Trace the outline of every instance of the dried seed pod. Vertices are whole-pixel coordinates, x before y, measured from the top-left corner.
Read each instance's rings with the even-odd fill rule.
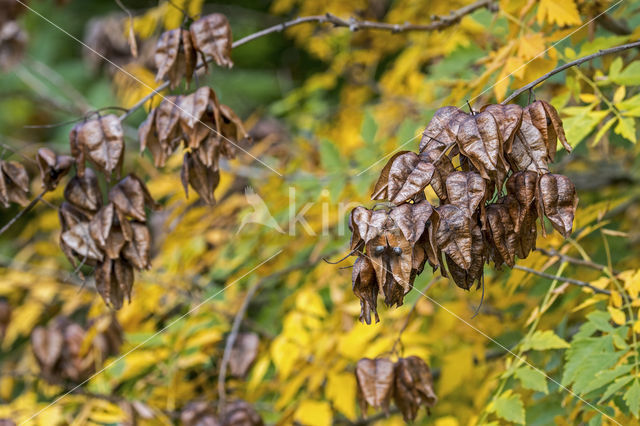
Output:
[[[231,350],[229,361],[230,372],[233,376],[241,378],[245,377],[249,369],[257,357],[259,345],[259,338],[257,334],[248,332],[249,333],[239,333]]]
[[[513,142],[511,151],[507,156],[514,170],[529,170],[541,174],[548,173],[548,169],[547,160],[548,156],[547,147],[539,130],[531,123],[529,119],[525,116],[522,121],[520,128],[517,132]]]
[[[22,59],[28,40],[27,34],[16,21],[2,22],[0,17],[0,69],[6,72],[16,66]],[[0,8],[4,8],[4,6],[0,6]],[[13,1],[14,4],[18,2]]]
[[[454,106],[446,106],[438,109],[425,129],[420,143],[419,150],[421,152],[432,150],[437,151],[439,155],[443,150],[452,145],[456,142],[458,130],[461,123],[470,116]]]
[[[455,171],[455,169],[450,158],[446,155],[441,155],[437,149],[427,150],[420,154],[422,161],[433,163],[435,166],[435,170],[430,182],[430,184],[436,194],[441,201],[446,201],[448,196],[447,193],[445,183],[448,176]]]
[[[85,157],[89,160],[109,178],[111,173],[118,167],[120,167],[123,159],[124,145],[124,134],[120,120],[116,115],[110,114],[105,116],[101,116],[76,125],[70,134],[71,152],[76,161],[78,175],[83,176],[85,168]]]
[[[474,172],[453,172],[446,178],[446,184],[448,199],[451,204],[464,209],[469,217],[473,215],[477,208],[484,202],[487,195],[486,186],[485,182],[479,174]]]
[[[7,300],[0,299],[0,344],[4,337],[7,328],[10,322],[11,322],[12,310],[11,306]]]
[[[516,247],[518,243],[518,235],[515,231],[515,226],[509,213],[507,205],[500,203],[494,203],[486,207],[487,227],[491,242],[496,251],[494,253],[493,259],[497,267],[504,262],[510,267],[513,267],[515,263]]]
[[[171,152],[178,146],[181,138],[179,123],[182,105],[182,96],[169,96],[165,97],[155,110],[155,116],[154,121],[158,139],[161,145],[166,151]]]
[[[169,76],[170,88],[176,88],[183,76],[186,77],[187,84],[190,84],[191,78],[196,65],[197,55],[192,42],[191,34],[188,30],[180,29],[174,29],[163,33],[159,37],[154,58],[157,68],[156,81],[162,80],[165,76]]]
[[[413,204],[403,204],[391,210],[389,215],[400,229],[406,240],[411,243],[414,244],[422,237],[434,211],[432,206],[428,201],[424,200]]]
[[[97,246],[94,240],[91,236],[89,223],[85,222],[81,222],[72,226],[61,234],[61,247],[63,251],[67,256],[73,265],[76,266],[75,259],[87,264],[92,264],[96,261],[102,261],[104,257],[103,251]]]
[[[400,156],[412,152],[410,151],[399,151],[391,157],[381,172],[379,177],[375,185],[371,198],[373,200],[384,200],[388,199],[388,192],[389,174],[394,161]]]
[[[464,269],[457,265],[449,255],[446,255],[447,265],[452,278],[457,286],[465,290],[471,289],[476,281],[479,289],[482,280],[486,249],[482,232],[479,226],[476,225],[471,228],[471,262],[468,269]]]
[[[394,367],[394,376],[395,374],[393,395],[395,404],[400,410],[403,415],[404,421],[409,422],[415,420],[420,406],[425,406],[428,410],[436,404],[437,400],[433,387],[433,378],[429,368],[423,360],[415,356],[411,356],[406,358],[399,358]]]
[[[435,239],[438,248],[450,256],[453,261],[464,270],[468,270],[471,266],[472,258],[471,248],[472,242],[470,218],[465,213],[465,211],[453,205],[443,205],[435,209],[436,212],[434,224],[435,234]]]
[[[120,259],[107,259],[96,267],[95,274],[96,288],[106,304],[117,310],[121,308],[125,297],[129,302],[131,298],[131,291],[134,279],[134,272],[132,267],[126,260]]]
[[[538,100],[525,107],[524,112],[526,119],[532,123],[540,132],[547,148],[548,155],[547,160],[550,162],[554,162],[558,138],[567,151],[571,152],[573,148],[567,142],[562,123],[557,111],[553,106],[545,101]]]
[[[365,239],[368,233],[369,223],[371,221],[372,211],[361,206],[352,209],[349,218],[349,228],[352,233],[350,246],[350,250],[353,251],[361,247],[362,244],[367,242]]]
[[[142,123],[138,129],[138,134],[140,142],[140,153],[144,152],[145,148],[149,150],[154,160],[154,165],[157,167],[163,167],[166,163],[167,158],[170,156],[173,150],[170,150],[170,145],[161,143],[157,133],[155,119],[156,113],[156,109],[153,109]]]
[[[502,104],[493,104],[491,105],[486,105],[481,108],[481,111],[490,113],[495,119],[495,120],[498,125],[504,152],[505,154],[511,152],[511,148],[516,132],[520,127],[523,117],[523,108],[516,104],[500,105]]]
[[[212,57],[218,66],[222,66],[230,68],[234,65],[230,57],[232,46],[231,47],[232,39],[231,29],[227,17],[218,13],[206,15],[191,24],[190,30],[194,47],[205,55]]]
[[[468,118],[460,124],[457,135],[458,146],[462,154],[466,156],[484,179],[496,181],[500,188],[502,185],[501,176],[506,175],[506,171],[508,167],[503,155],[503,147],[501,135],[499,127],[493,115],[489,111],[484,111],[476,114]]]
[[[64,155],[58,155],[52,150],[48,148],[40,148],[37,153],[36,159],[41,173],[42,181],[42,187],[49,191],[50,191],[56,188],[61,178],[67,174],[75,161],[72,157]]]
[[[220,176],[217,167],[208,167],[201,161],[197,155],[186,153],[184,157],[181,175],[182,184],[185,190],[185,194],[188,198],[188,186],[190,185],[200,196],[205,203],[211,205],[215,204],[214,192],[219,182]]]
[[[122,257],[128,261],[138,270],[150,269],[151,237],[149,230],[145,224],[131,221],[130,226],[133,238],[126,242],[122,251]]]
[[[180,421],[185,426],[221,426],[216,416],[216,411],[214,406],[208,402],[204,401],[195,401],[189,403],[182,411],[180,414]]]
[[[61,355],[64,344],[64,337],[62,332],[56,328],[52,327],[46,327],[38,326],[31,332],[31,342],[33,351],[37,361],[45,375],[51,375],[54,371]]]
[[[566,238],[570,236],[572,229],[575,212],[578,202],[575,187],[569,178],[563,175],[553,174],[547,174],[540,177],[537,188],[537,196],[540,204],[541,212],[548,218],[555,229]]]
[[[89,332],[85,328],[65,317],[57,317],[45,327],[36,327],[32,332],[31,336],[32,348],[37,361],[41,368],[43,377],[51,383],[58,383],[64,380],[70,380],[74,382],[81,382],[91,376],[99,364],[107,357],[116,353],[122,341],[121,330],[115,318],[102,318],[95,323],[96,329]],[[90,348],[86,348],[88,337],[93,335]]]
[[[361,311],[359,320],[363,323],[371,324],[371,312],[375,315],[376,324],[380,320],[377,311],[377,297],[379,292],[379,288],[374,269],[368,257],[364,256],[359,256],[355,261],[352,272],[352,286],[355,296],[360,299]]]
[[[9,207],[9,203],[12,202],[25,206],[29,203],[27,196],[29,189],[29,178],[25,168],[22,164],[12,161],[6,161],[0,160],[0,202],[5,208]]]
[[[219,106],[221,118],[220,131],[225,138],[230,140],[239,141],[242,139],[251,137],[245,128],[242,121],[231,108],[221,103]],[[230,158],[233,156],[234,148],[232,144],[225,149],[227,150],[223,150],[224,155]]]
[[[356,377],[358,388],[358,398],[363,416],[367,411],[367,406],[371,406],[375,408],[382,408],[385,413],[389,413],[389,403],[393,392],[394,372],[394,365],[389,359],[383,358],[372,359],[364,358],[359,360],[356,366]]]
[[[207,86],[203,86],[194,92],[181,98],[179,120],[183,133],[187,136],[188,146],[195,149],[199,147],[202,141],[206,138],[213,132],[218,132],[221,121],[217,97],[214,91]]]
[[[264,422],[260,416],[250,404],[242,400],[235,400],[224,407],[224,414],[222,424],[222,426],[263,426]]]
[[[506,184],[508,193],[512,195],[519,204],[520,213],[517,219],[514,223],[514,229],[517,234],[520,230],[520,227],[524,220],[525,215],[534,204],[536,193],[536,186],[538,179],[537,173],[530,171],[521,171],[515,173],[508,179]]]
[[[99,186],[97,177],[95,173],[92,169],[86,169],[83,175],[75,175],[67,184],[64,191],[64,196],[67,201],[76,207],[91,213],[96,212],[102,205],[102,193]]]
[[[109,192],[109,200],[114,204],[116,209],[124,215],[129,216],[141,222],[146,222],[146,217],[145,206],[149,207],[153,209],[158,209],[159,205],[153,200],[144,182],[134,174],[129,174],[114,186]]]
[[[113,259],[119,258],[121,252],[126,242],[125,237],[120,226],[116,221],[115,207],[113,203],[109,203],[99,211],[91,220],[89,224],[89,228],[91,236],[101,250],[105,253],[108,258]]]

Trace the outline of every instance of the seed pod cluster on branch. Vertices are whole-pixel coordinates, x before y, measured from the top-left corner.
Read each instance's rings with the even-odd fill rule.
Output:
[[[118,353],[122,340],[122,331],[115,317],[104,317],[95,321],[86,328],[66,317],[61,316],[52,320],[47,327],[39,326],[34,329],[31,334],[32,350],[46,380],[52,383],[59,383],[66,380],[74,382],[82,382],[91,376],[95,371],[97,366],[101,365],[107,357]],[[91,343],[88,348],[85,341],[91,337]],[[95,332],[91,330],[92,326],[96,328]]]
[[[420,407],[425,406],[428,410],[436,404],[437,398],[433,389],[433,379],[429,367],[421,358],[414,356],[399,359],[395,364],[387,358],[378,358],[374,359],[364,358],[359,360],[356,366],[357,394],[362,414],[366,415],[368,406],[381,409],[388,414],[391,398],[403,416],[405,421],[414,421]]]
[[[224,413],[219,416],[216,415],[216,411],[213,405],[206,401],[195,401],[190,403],[181,411],[180,416],[181,423],[185,426],[260,426],[264,425],[263,420],[250,404],[242,400],[236,400],[231,402],[224,407]]]
[[[555,229],[565,237],[570,235],[578,200],[574,186],[567,176],[549,173],[548,164],[554,160],[558,141],[570,152],[561,121],[555,108],[544,101],[536,101],[524,108],[517,105],[487,105],[478,112],[466,113],[452,106],[439,108],[424,131],[418,153],[407,151],[397,152],[384,167],[373,191],[372,200],[386,200],[384,209],[357,207],[351,212],[350,221],[352,253],[358,256],[353,269],[353,292],[360,298],[362,310],[360,320],[370,324],[372,311],[378,322],[377,297],[380,293],[388,306],[400,305],[427,262],[444,276],[450,275],[458,287],[468,290],[475,284],[479,287],[483,279],[484,264],[493,261],[497,268],[504,264],[513,267],[517,258],[525,259],[535,247],[537,232],[536,219],[540,218],[542,234],[546,236],[543,217],[547,218]],[[437,207],[427,201],[425,190],[430,185],[439,201]]]
[[[146,216],[145,207],[157,208],[144,183],[133,174],[127,176],[111,188],[108,194],[108,202],[103,206],[103,194],[99,185],[97,176],[91,168],[86,168],[82,177],[78,174],[69,181],[64,192],[65,200],[58,211],[62,229],[60,240],[60,247],[74,266],[85,264],[95,267],[96,288],[106,303],[116,309],[120,308],[125,298],[129,300],[134,280],[134,270],[148,269],[150,265],[151,236],[146,224]]]
[[[26,9],[24,5],[14,0],[0,0],[0,69],[7,71],[14,66],[18,64],[22,57],[27,43],[27,34],[16,20]],[[23,4],[28,2],[25,0]]]
[[[142,151],[147,148],[153,157],[156,167],[164,166],[168,158],[183,142],[185,152],[181,175],[186,195],[190,185],[207,204],[215,204],[214,191],[219,182],[219,157],[231,158],[235,156],[237,143],[248,135],[240,119],[228,106],[220,104],[215,93],[211,88],[204,86],[189,95],[166,97],[157,108],[151,110],[147,118],[139,127],[139,137]]]
[[[175,88],[184,76],[189,85],[198,61],[198,57],[202,58],[202,63],[206,66],[208,57],[213,59],[217,65],[230,68],[234,65],[230,58],[232,41],[231,29],[228,20],[223,14],[214,13],[203,17],[192,23],[189,29],[179,28],[162,33],[156,46],[155,61],[157,69],[156,80],[160,81],[166,77],[170,80],[170,88]]]

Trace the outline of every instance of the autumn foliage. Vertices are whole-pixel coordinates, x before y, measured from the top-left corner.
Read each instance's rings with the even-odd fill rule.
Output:
[[[121,424],[242,425],[489,424],[637,424],[640,414],[640,291],[637,120],[640,114],[639,10],[637,1],[528,0],[379,1],[253,0],[232,4],[187,0],[89,2],[0,0],[0,424]]]

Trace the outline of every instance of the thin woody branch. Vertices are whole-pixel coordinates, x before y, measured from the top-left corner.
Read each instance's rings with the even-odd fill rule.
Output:
[[[225,382],[232,349],[237,339],[240,328],[249,305],[256,292],[266,283],[286,275],[294,271],[307,268],[314,265],[322,258],[333,256],[336,252],[335,250],[324,254],[315,259],[308,259],[273,273],[255,282],[249,289],[241,305],[236,314],[230,331],[225,343],[225,347],[222,358],[219,371],[217,389],[218,387],[218,407],[219,413],[223,413],[226,400],[226,393]]]
[[[633,48],[640,47],[640,41],[634,42],[605,49],[600,50],[596,53],[579,58],[571,62],[569,62],[545,74],[539,78],[515,91],[502,102],[502,104],[506,104],[521,94],[534,88],[539,84],[556,74],[574,66],[577,66],[583,63],[597,58],[603,56],[628,50]]]
[[[495,9],[495,0],[480,0],[442,16],[431,16],[432,22],[428,24],[413,24],[406,22],[402,24],[396,24],[377,22],[352,18],[344,19],[330,13],[301,17],[269,27],[244,37],[232,43],[232,48],[236,48],[254,40],[273,33],[282,32],[291,27],[307,23],[330,24],[336,27],[344,27],[354,32],[360,30],[374,30],[387,31],[392,33],[411,32],[420,31],[425,32],[441,30],[456,24],[465,16],[481,8]],[[122,122],[148,101],[169,87],[170,81],[165,81],[133,106],[126,112],[119,117]],[[203,68],[206,63],[200,63],[195,69]]]
[[[512,269],[518,269],[541,277],[566,283],[582,287],[591,289],[594,293],[610,295],[612,294],[609,290],[598,288],[587,282],[575,279],[558,276],[539,271],[538,270],[519,265],[515,265]]]

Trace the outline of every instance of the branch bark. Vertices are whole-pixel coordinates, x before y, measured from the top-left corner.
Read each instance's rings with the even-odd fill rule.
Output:
[[[557,280],[560,282],[565,282],[574,285],[591,289],[595,293],[602,294],[611,295],[610,291],[596,287],[587,282],[565,277],[557,276],[519,265],[515,265],[512,269],[517,269],[537,275],[541,277],[553,280]]]
[[[386,31],[393,33],[420,31],[432,31],[444,29],[457,23],[465,16],[481,8],[487,8],[493,10],[495,0],[479,0],[473,3],[451,12],[446,16],[431,16],[432,22],[428,24],[412,24],[407,22],[400,24],[383,23],[352,18],[344,19],[330,13],[300,17],[289,21],[266,28],[237,40],[231,44],[233,49],[259,38],[270,34],[283,31],[294,26],[310,23],[323,24],[327,23],[337,27],[345,27],[354,32],[363,29]],[[169,87],[169,82],[165,81],[150,93],[135,104],[126,112],[120,116],[120,121],[123,121],[152,98]],[[205,66],[203,62],[196,67],[196,71]]]
[[[219,398],[218,399],[218,410],[219,414],[223,413],[226,402],[226,389],[225,385],[228,366],[231,355],[231,351],[237,339],[241,324],[251,301],[257,291],[267,282],[286,275],[294,271],[307,268],[317,263],[320,259],[334,255],[337,251],[334,250],[326,253],[313,260],[309,259],[273,273],[255,282],[249,289],[243,301],[234,318],[233,324],[226,341],[223,355],[220,366],[217,385]]]
[[[607,49],[600,50],[596,53],[579,58],[571,62],[569,62],[547,73],[539,78],[515,91],[502,102],[502,104],[506,104],[521,94],[532,89],[539,84],[554,75],[574,66],[576,66],[596,58],[610,54],[616,53],[638,47],[640,47],[640,41],[639,41],[617,46]]]

